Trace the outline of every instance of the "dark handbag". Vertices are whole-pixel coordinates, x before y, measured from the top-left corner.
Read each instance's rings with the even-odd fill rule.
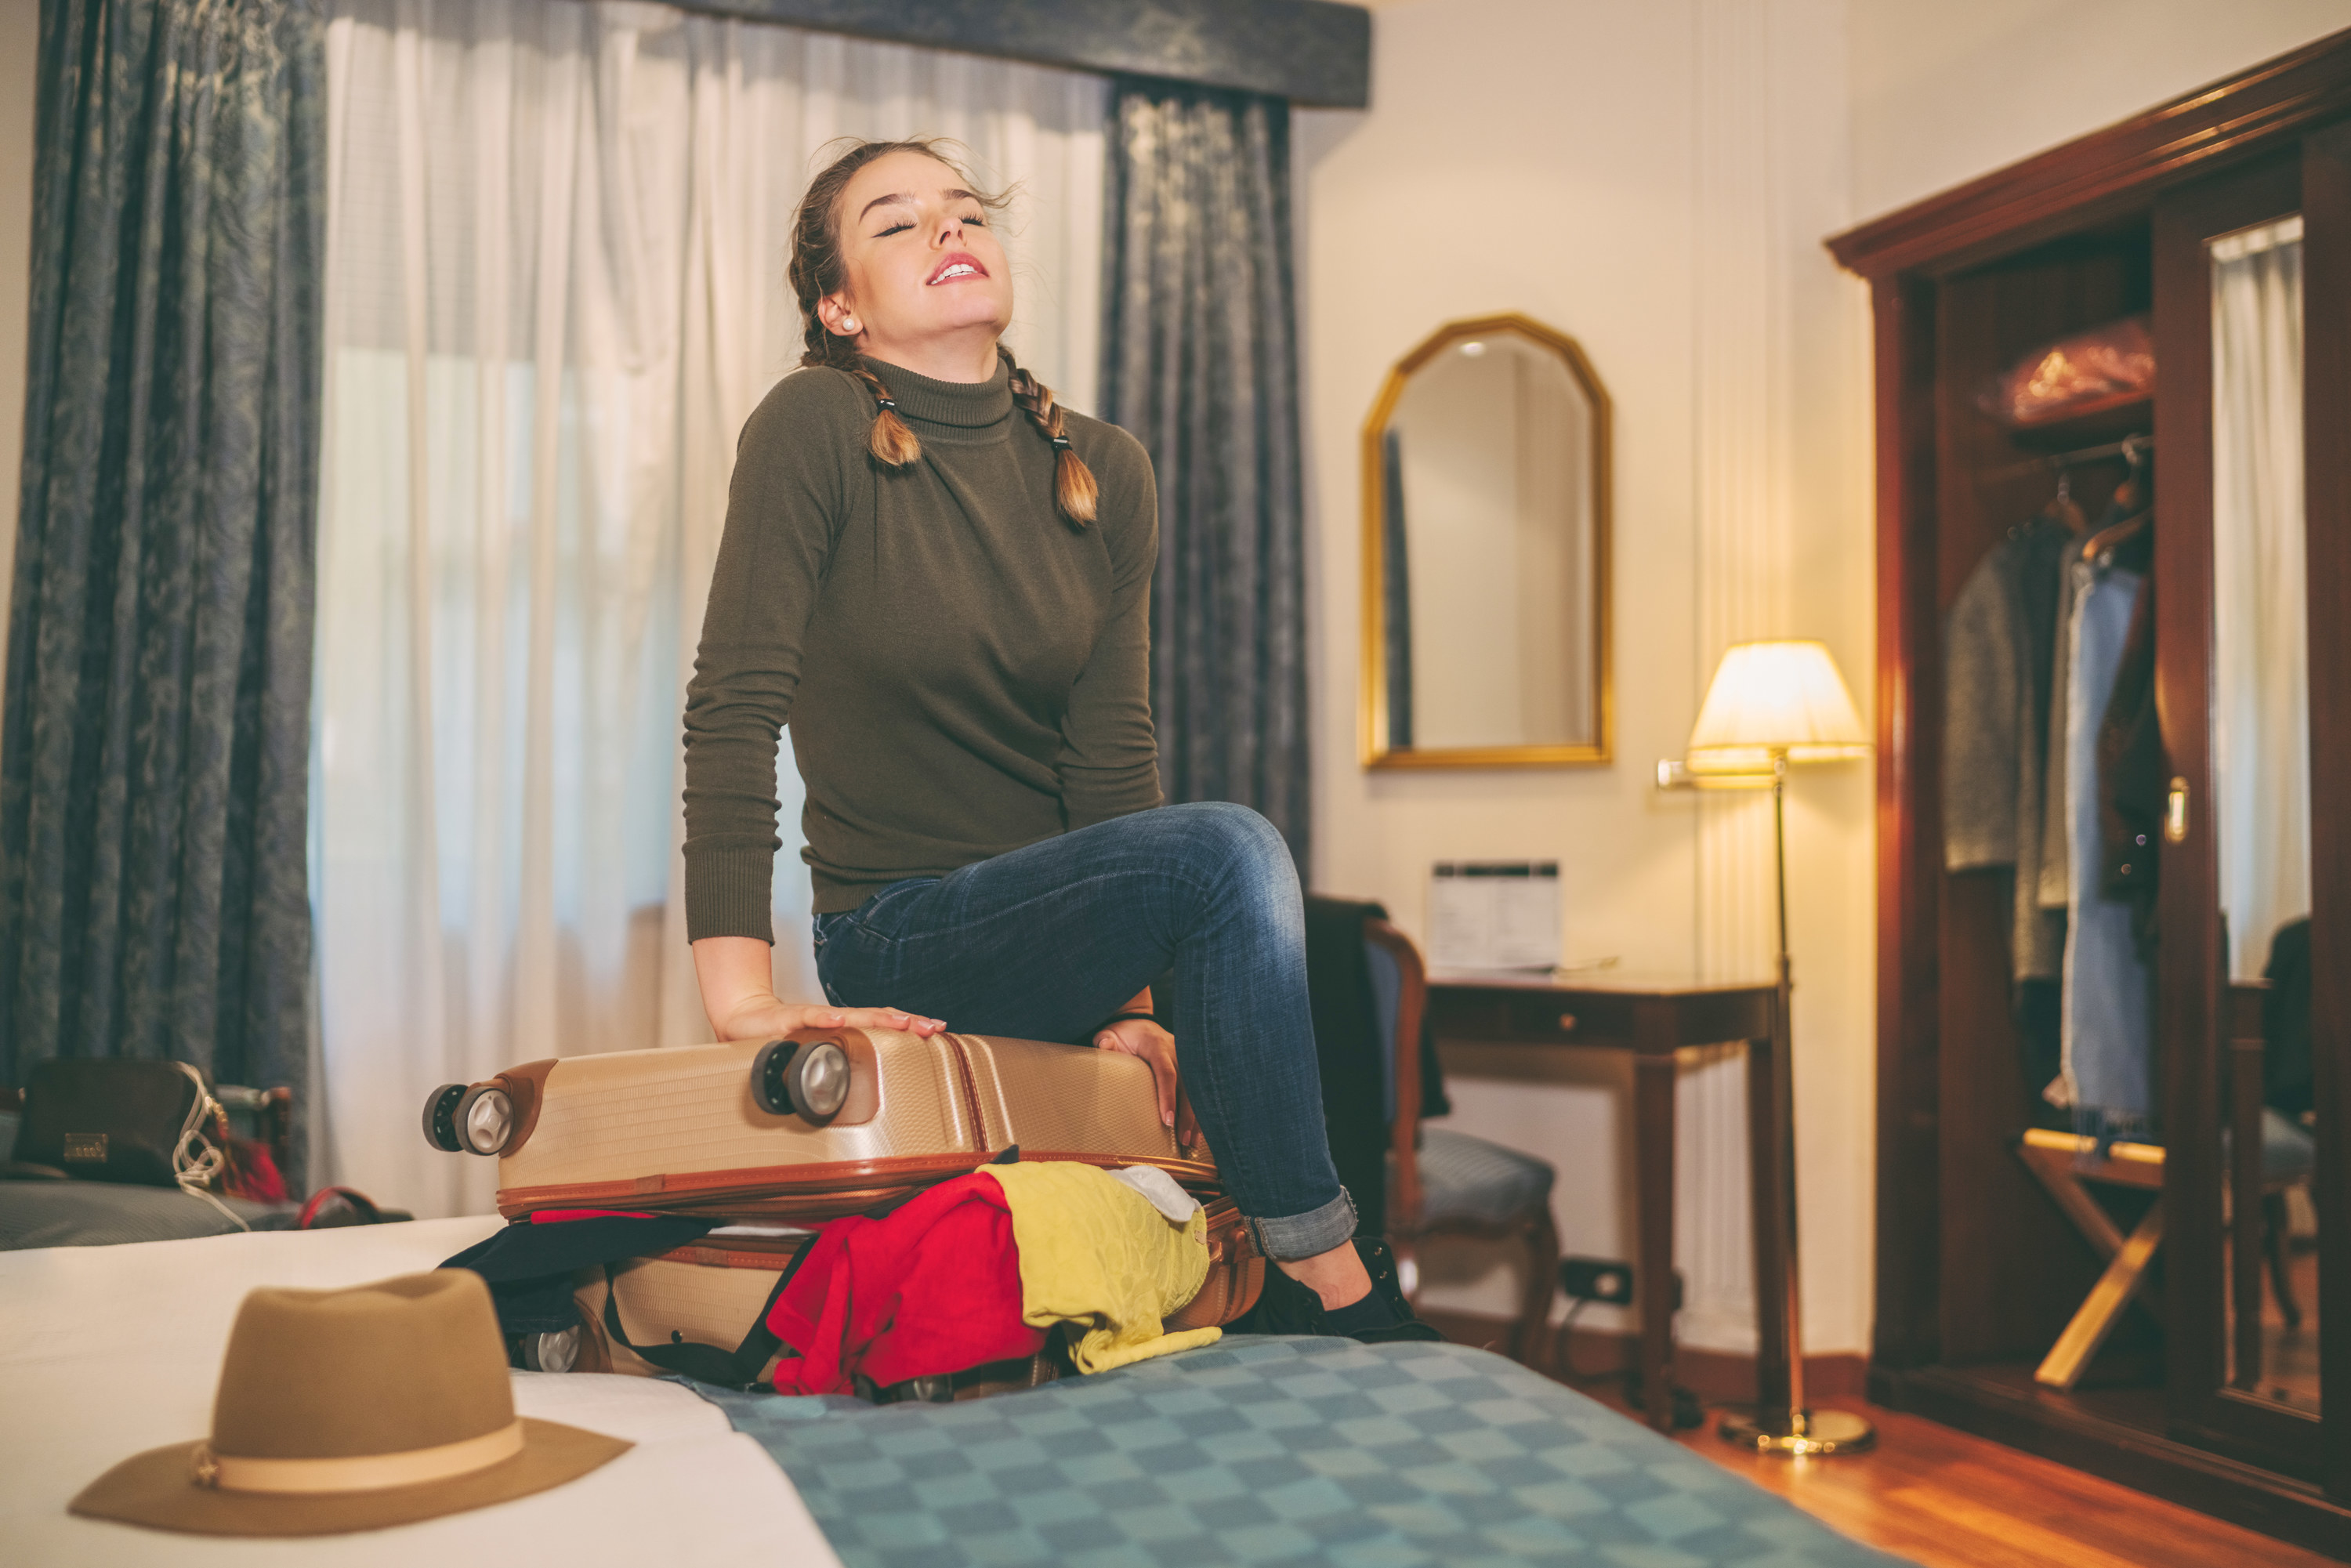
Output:
[[[33,1068],[24,1091],[23,1113],[7,1176],[70,1178],[170,1187],[205,1184],[219,1168],[222,1155],[204,1134],[220,1113],[200,1073],[189,1064],[166,1061],[112,1059],[45,1061]]]

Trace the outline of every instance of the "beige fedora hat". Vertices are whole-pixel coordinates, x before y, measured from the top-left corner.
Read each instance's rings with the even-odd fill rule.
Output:
[[[332,1534],[409,1523],[528,1495],[569,1481],[627,1450],[629,1442],[560,1424],[516,1416],[505,1350],[487,1289],[476,1273],[443,1270],[337,1291],[257,1289],[244,1301],[227,1343],[209,1438],[147,1451],[116,1465],[72,1500],[72,1513],[187,1532],[252,1537]]]

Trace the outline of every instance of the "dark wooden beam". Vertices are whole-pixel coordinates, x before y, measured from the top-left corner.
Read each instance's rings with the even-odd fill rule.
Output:
[[[1132,74],[1278,96],[1307,107],[1364,108],[1368,102],[1370,15],[1363,6],[1327,0],[677,0],[688,11],[1113,74]]]

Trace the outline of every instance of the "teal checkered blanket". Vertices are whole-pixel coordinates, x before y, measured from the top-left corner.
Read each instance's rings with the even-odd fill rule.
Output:
[[[956,1404],[873,1406],[845,1397],[783,1397],[695,1385],[788,1472],[847,1568],[1066,1563],[1071,1568],[1196,1568],[1230,1564],[1323,1564],[1378,1568],[1434,1564],[1590,1564],[1596,1568],[1873,1568],[1901,1561],[1853,1542],[1775,1497],[1586,1397],[1490,1353],[1446,1344],[1361,1345],[1348,1340],[1233,1337],[1212,1346],[1023,1392]]]

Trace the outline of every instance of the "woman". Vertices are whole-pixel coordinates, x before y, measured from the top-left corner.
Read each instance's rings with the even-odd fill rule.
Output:
[[[1265,1321],[1283,1330],[1434,1338],[1412,1318],[1377,1248],[1380,1290],[1350,1238],[1356,1218],[1326,1150],[1306,990],[1300,892],[1284,844],[1261,817],[1231,804],[1162,806],[1147,694],[1149,598],[1157,512],[1148,456],[1126,432],[1065,411],[999,342],[1013,312],[1009,267],[987,221],[998,204],[927,141],[860,145],[816,177],[798,213],[789,275],[805,320],[804,371],[781,381],[746,423],[685,718],[688,926],[703,1001],[721,1039],[770,1038],[806,1026],[944,1030],[1094,1044],[1142,1057],[1154,1070],[1163,1123],[1175,1124],[1176,1063],[1222,1175],[1271,1260]],[[804,857],[812,870],[818,968],[832,1007],[785,1003],[773,993],[769,946],[777,735],[789,719],[807,790]],[[1175,969],[1178,1030],[1173,1039],[1150,1019],[1152,978]]]

